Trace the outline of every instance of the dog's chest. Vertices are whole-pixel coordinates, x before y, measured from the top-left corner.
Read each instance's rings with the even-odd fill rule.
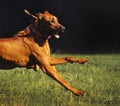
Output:
[[[44,48],[45,53],[48,55],[49,55],[49,53],[48,49]]]
[[[50,48],[48,42],[48,40],[43,47],[44,50],[47,55],[50,55]]]

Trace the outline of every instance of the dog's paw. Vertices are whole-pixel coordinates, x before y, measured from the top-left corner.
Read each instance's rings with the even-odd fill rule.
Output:
[[[71,63],[76,62],[76,59],[73,57],[66,57],[65,60]]]
[[[89,61],[87,60],[89,59],[81,59],[77,61],[79,62],[77,63],[83,64]]]
[[[79,91],[73,94],[77,95],[75,96],[82,96],[86,93],[84,92]]]

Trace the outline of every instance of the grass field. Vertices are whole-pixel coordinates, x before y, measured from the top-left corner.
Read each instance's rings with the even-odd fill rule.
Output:
[[[85,92],[87,93],[83,96],[76,96],[74,95],[59,84],[54,80],[45,74],[41,71],[35,72],[31,69],[32,70],[28,70],[24,68],[18,68],[11,70],[0,70],[0,106],[120,106],[120,54],[95,54],[91,55],[71,54],[73,55],[71,56],[84,58],[84,57],[89,59],[89,63],[82,65],[76,63],[72,64],[69,64],[71,63],[56,66],[57,69],[61,76],[65,78],[68,82],[76,88]],[[70,54],[53,54],[54,57],[58,57],[67,56]]]

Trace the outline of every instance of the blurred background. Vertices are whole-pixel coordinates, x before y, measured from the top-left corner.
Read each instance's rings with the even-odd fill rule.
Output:
[[[120,52],[120,37],[119,39],[120,33],[120,8],[119,4],[120,4],[118,0],[113,1],[107,0],[11,0],[3,0],[5,1],[0,1],[0,37],[10,37],[17,32],[23,29],[30,24],[30,21],[26,15],[23,11],[24,9],[28,9],[32,14],[34,14],[38,12],[43,12],[46,10],[58,17],[60,23],[64,25],[66,28],[66,30],[59,40],[58,40],[54,38],[50,39],[50,45],[52,49],[53,52],[60,52],[91,53],[97,53],[95,52],[105,53]]]

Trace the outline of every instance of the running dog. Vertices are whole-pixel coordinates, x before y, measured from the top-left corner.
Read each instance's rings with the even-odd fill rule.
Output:
[[[26,10],[25,9],[25,13],[32,18],[33,18],[34,21],[28,26],[23,30],[19,32],[14,36],[10,38],[4,38],[0,39],[0,69],[10,69],[18,67],[34,68],[35,72],[36,71],[40,68],[39,67],[41,68],[43,72],[47,74],[53,78],[62,85],[76,95],[82,95],[85,93],[78,90],[73,87],[59,75],[57,71],[54,66],[55,65],[66,63],[66,62],[73,63],[73,62],[81,64],[85,63],[89,60],[85,59],[79,59],[72,57],[54,58],[50,56],[50,49],[48,41],[49,39],[50,38],[54,36],[54,37],[59,38],[61,33],[63,33],[65,29],[65,27],[61,24],[58,21],[57,17],[51,14],[47,11],[46,11],[43,13],[38,13],[35,15],[32,14]]]

